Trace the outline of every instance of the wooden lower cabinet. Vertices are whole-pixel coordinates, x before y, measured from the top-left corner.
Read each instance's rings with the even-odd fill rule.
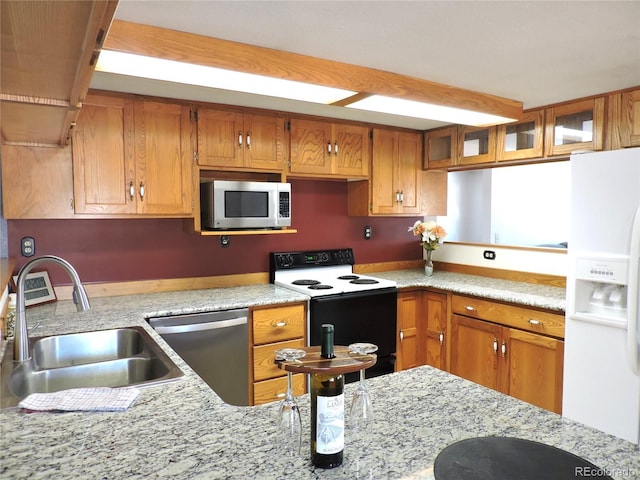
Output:
[[[427,364],[446,371],[446,341],[447,319],[447,294],[425,290],[414,290],[399,293],[398,298],[397,356],[396,369],[398,371]]]
[[[451,317],[451,356],[450,371],[454,374],[522,400],[557,413],[562,412],[562,384],[564,353],[564,342],[560,339],[537,333],[508,327],[500,324],[466,316],[456,312],[456,301],[453,300],[454,313]],[[508,316],[510,306],[495,304],[502,315]],[[470,314],[476,313],[471,305],[466,305]],[[540,312],[532,311],[532,318]],[[485,300],[480,301],[484,303],[492,303]],[[498,314],[496,321],[502,318]],[[520,310],[522,307],[512,307]]]
[[[306,344],[306,303],[296,303],[283,305],[253,308],[251,314],[251,337],[252,341],[251,354],[251,371],[250,375],[253,406],[281,399],[286,391],[287,383],[286,372],[278,367],[274,362],[275,351],[282,348],[303,348]],[[298,374],[293,377],[294,395],[300,395],[306,393],[306,375]]]

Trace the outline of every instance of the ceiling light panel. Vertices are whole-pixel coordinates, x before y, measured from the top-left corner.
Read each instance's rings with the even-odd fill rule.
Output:
[[[330,104],[355,94],[356,92],[306,83],[234,71],[140,55],[106,50],[101,51],[95,71],[111,73],[199,86],[275,97],[324,104]]]

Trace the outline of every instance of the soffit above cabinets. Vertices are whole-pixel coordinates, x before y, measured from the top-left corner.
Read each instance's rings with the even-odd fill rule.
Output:
[[[69,131],[75,120],[88,89],[97,55],[115,14],[118,0],[34,1],[2,0],[0,9],[2,37],[1,52],[0,104],[1,112],[0,129],[3,144],[34,145],[66,145],[69,139]]]

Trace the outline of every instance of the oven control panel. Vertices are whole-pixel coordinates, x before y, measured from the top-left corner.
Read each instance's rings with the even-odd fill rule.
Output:
[[[271,266],[272,270],[280,270],[298,268],[302,268],[312,266],[355,265],[354,256],[351,247],[346,249],[325,250],[317,251],[287,252],[271,254]]]

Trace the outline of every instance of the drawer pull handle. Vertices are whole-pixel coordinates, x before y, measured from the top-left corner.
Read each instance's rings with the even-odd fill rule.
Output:
[[[498,349],[498,342],[496,338],[494,337],[493,343],[493,347],[494,353],[496,353],[497,355]]]
[[[475,312],[476,310],[476,308],[472,306],[467,305],[467,306],[464,307],[465,310],[469,312]]]
[[[440,345],[442,345],[444,340],[444,334],[445,333],[441,332],[439,334],[439,341]]]
[[[286,394],[284,392],[280,392],[275,395],[276,398],[280,399],[284,398]]]
[[[543,322],[540,321],[535,319],[529,319],[528,322],[530,325],[535,326],[543,325]]]
[[[274,323],[271,325],[275,328],[279,328],[284,327],[288,325],[288,322],[286,321],[279,321]]]
[[[501,352],[503,357],[506,356],[507,349],[506,342],[503,341],[502,344],[501,348]]]
[[[402,330],[401,330],[399,334],[400,338],[401,343],[402,342],[404,337],[404,334]]]

